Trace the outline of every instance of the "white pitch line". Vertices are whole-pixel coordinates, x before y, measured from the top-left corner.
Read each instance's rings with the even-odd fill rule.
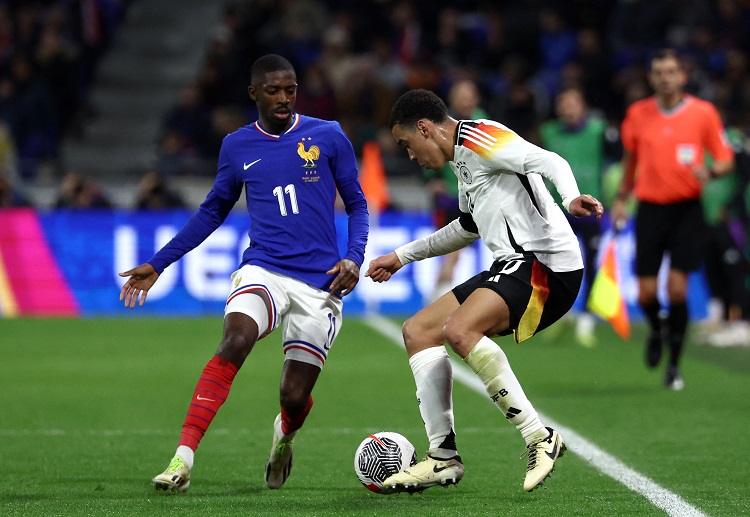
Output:
[[[651,503],[671,516],[680,517],[705,517],[705,514],[678,495],[669,491],[647,477],[637,472],[584,438],[570,428],[562,425],[537,410],[539,417],[552,427],[561,432],[570,451],[579,456],[599,471],[624,485],[632,491],[637,493],[648,499]],[[393,342],[403,347],[403,340],[400,328],[388,319],[377,315],[371,315],[361,319],[364,323]],[[487,395],[484,386],[472,371],[462,363],[451,358],[454,378],[463,384],[484,397]]]

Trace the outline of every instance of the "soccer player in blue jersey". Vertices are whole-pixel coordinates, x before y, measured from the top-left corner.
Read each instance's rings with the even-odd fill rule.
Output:
[[[249,243],[239,268],[232,276],[232,286],[226,302],[223,336],[216,352],[203,371],[192,396],[176,453],[166,470],[151,480],[157,490],[183,492],[188,489],[195,452],[210,423],[229,394],[233,379],[257,341],[281,325],[285,357],[280,384],[280,412],[273,425],[272,449],[264,473],[268,488],[281,488],[291,471],[294,438],[313,405],[311,393],[342,323],[342,297],[350,293],[358,283],[368,232],[368,207],[359,183],[355,156],[351,145],[338,123],[304,116],[295,112],[297,85],[295,69],[285,58],[273,54],[260,57],[252,66],[249,96],[257,103],[259,120],[225,137],[220,153],[216,179],[203,204],[173,239],[145,263],[119,275],[127,278],[119,297],[131,309],[146,302],[147,293],[164,269],[204,241],[226,218],[244,190],[250,217]],[[334,221],[334,206],[337,190],[348,214],[348,250],[342,259],[339,254]]]

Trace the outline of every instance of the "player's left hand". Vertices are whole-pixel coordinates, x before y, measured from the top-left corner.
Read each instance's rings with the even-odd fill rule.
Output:
[[[351,293],[358,282],[359,278],[360,270],[359,266],[353,261],[349,259],[342,259],[334,265],[331,269],[327,271],[327,275],[336,275],[330,287],[330,292],[341,297]]]
[[[403,266],[395,251],[386,255],[378,257],[370,262],[369,268],[365,274],[366,277],[370,277],[373,281],[379,283],[388,281],[392,276],[396,272],[403,267]]]
[[[597,199],[592,196],[587,194],[584,194],[571,201],[568,208],[568,212],[575,217],[580,217],[594,215],[599,220],[604,212],[603,205]]]

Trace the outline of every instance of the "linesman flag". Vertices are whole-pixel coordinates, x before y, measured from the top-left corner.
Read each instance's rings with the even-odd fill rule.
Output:
[[[598,271],[594,279],[588,300],[587,309],[610,323],[617,334],[624,340],[629,340],[631,333],[628,312],[619,284],[619,272],[615,249],[615,240],[611,239],[606,249]]]

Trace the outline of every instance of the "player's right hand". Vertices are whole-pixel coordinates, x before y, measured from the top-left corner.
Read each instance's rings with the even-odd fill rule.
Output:
[[[365,277],[369,277],[375,282],[381,283],[389,280],[393,274],[403,266],[395,252],[392,252],[386,255],[381,256],[371,261]]]
[[[145,263],[126,272],[118,273],[122,277],[129,277],[121,289],[120,297],[120,301],[124,301],[125,307],[134,308],[140,296],[140,301],[139,306],[143,306],[146,300],[147,293],[157,280],[159,276],[150,263]]]

